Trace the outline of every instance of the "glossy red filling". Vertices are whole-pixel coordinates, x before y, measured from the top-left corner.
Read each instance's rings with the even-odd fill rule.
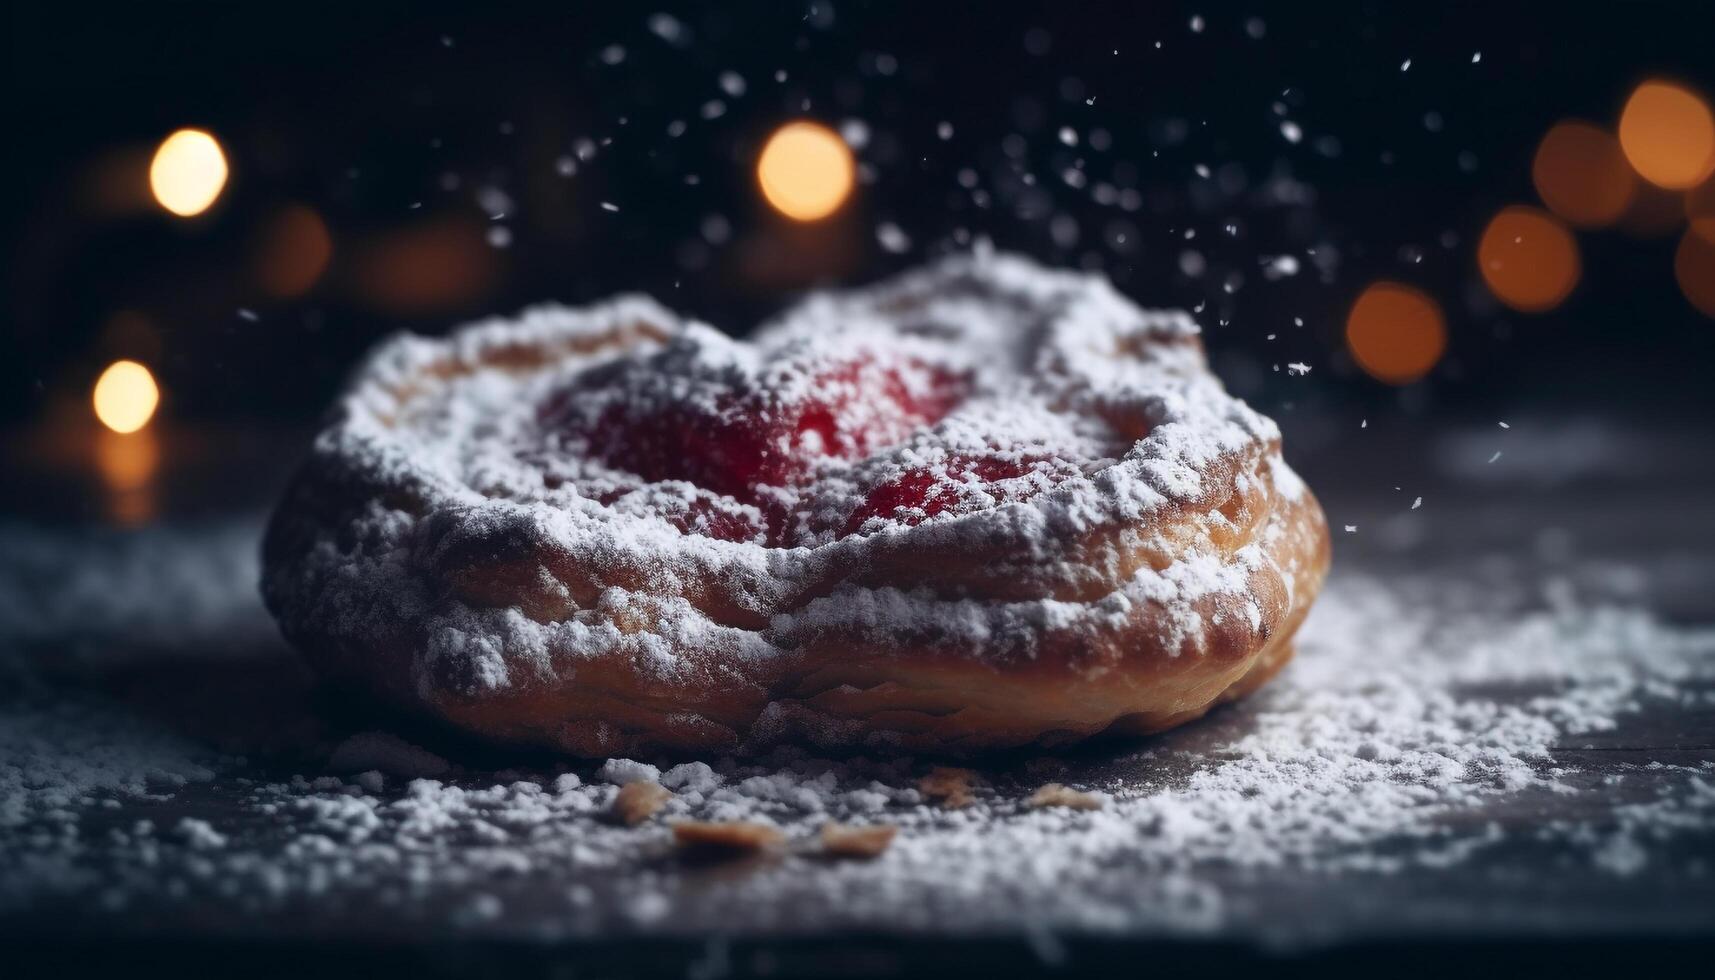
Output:
[[[985,505],[1024,500],[1076,473],[1071,465],[1041,457],[979,456],[955,454],[936,466],[915,468],[872,488],[861,505],[848,517],[839,536],[858,534],[870,520],[878,518],[887,524],[911,526],[958,507],[980,502]]]
[[[936,366],[906,359],[887,361],[873,355],[822,362],[791,376],[790,397],[756,383],[713,384],[705,378],[679,386],[645,361],[621,370],[592,371],[555,396],[540,412],[544,422],[584,445],[583,450],[614,469],[635,475],[642,483],[685,481],[715,496],[658,501],[648,509],[684,532],[725,540],[764,540],[773,545],[789,544],[794,526],[846,536],[862,531],[873,518],[898,525],[913,525],[949,511],[1026,498],[1076,471],[1069,465],[1039,456],[968,454],[953,456],[935,466],[911,470],[873,486],[844,518],[804,516],[817,508],[794,508],[782,500],[813,500],[815,475],[831,461],[860,461],[941,420],[967,396],[968,379]],[[603,497],[610,505],[638,488],[628,487]],[[721,503],[718,496],[757,509],[753,513]],[[794,488],[793,493],[770,492],[767,488]]]

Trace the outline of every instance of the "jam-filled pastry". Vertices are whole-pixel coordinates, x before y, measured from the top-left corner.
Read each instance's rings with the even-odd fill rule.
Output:
[[[632,296],[582,310],[548,307],[473,325],[442,339],[402,337],[383,344],[358,375],[273,518],[265,546],[264,595],[286,634],[328,679],[492,739],[593,756],[753,749],[786,742],[950,753],[1169,729],[1256,688],[1282,667],[1329,563],[1326,521],[1313,496],[1281,459],[1276,425],[1227,394],[1206,366],[1195,324],[1183,313],[1139,310],[1098,277],[1046,270],[1019,257],[960,255],[864,291],[817,295],[743,341]]]

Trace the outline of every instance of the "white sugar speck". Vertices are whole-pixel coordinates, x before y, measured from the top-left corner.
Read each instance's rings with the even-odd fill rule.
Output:
[[[882,222],[876,228],[876,238],[881,247],[886,251],[893,254],[901,254],[909,250],[911,246],[911,241],[908,235],[897,225],[891,222]]]

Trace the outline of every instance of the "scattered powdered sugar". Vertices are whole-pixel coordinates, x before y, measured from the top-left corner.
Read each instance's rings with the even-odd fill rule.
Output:
[[[227,916],[269,923],[280,909],[322,908],[323,928],[338,930],[355,908],[363,919],[537,935],[827,929],[1200,932],[1258,925],[1250,882],[1337,878],[1356,895],[1403,871],[1426,876],[1467,864],[1504,870],[1517,848],[1547,848],[1568,872],[1626,881],[1646,870],[1695,883],[1709,870],[1694,854],[1715,836],[1715,767],[1707,761],[1637,764],[1582,748],[1623,730],[1635,711],[1707,711],[1715,701],[1715,629],[1668,626],[1641,611],[1576,601],[1560,588],[1544,604],[1431,575],[1383,580],[1337,573],[1305,628],[1301,653],[1270,688],[1201,722],[1149,740],[977,766],[971,805],[944,810],[916,788],[931,760],[872,758],[825,760],[787,749],[762,762],[611,759],[597,766],[556,767],[538,757],[514,772],[448,761],[397,736],[366,732],[328,742],[326,767],[283,776],[266,758],[246,763],[182,736],[124,703],[72,695],[44,679],[0,696],[0,909],[26,910],[52,896],[118,911],[191,916],[217,902]],[[716,876],[674,857],[668,826],[679,819],[758,822],[785,832],[785,853],[747,861]],[[895,841],[875,860],[831,862],[816,857],[823,823],[897,825]],[[622,784],[656,781],[673,793],[653,820],[628,828],[608,812]],[[1031,794],[1049,782],[1100,795],[1099,809],[1029,806]],[[405,775],[428,758],[449,767],[438,779]]]

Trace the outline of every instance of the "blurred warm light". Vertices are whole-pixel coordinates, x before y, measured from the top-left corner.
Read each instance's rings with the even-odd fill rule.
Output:
[[[1685,189],[1696,185],[1715,172],[1715,116],[1702,98],[1684,87],[1661,81],[1648,81],[1638,86],[1627,102],[1620,119],[1619,136],[1626,156],[1640,175],[1651,182],[1668,189]]]
[[[194,129],[182,129],[168,136],[155,152],[149,171],[150,188],[160,205],[174,214],[187,217],[199,214],[211,206],[221,193],[228,176],[227,162],[219,143],[207,132]]]
[[[1704,236],[1693,229],[1687,231],[1682,238],[1675,255],[1675,273],[1680,287],[1687,300],[1705,315],[1715,319],[1715,240]]]
[[[1570,224],[1580,227],[1601,227],[1613,224],[1624,215],[1636,191],[1637,180],[1616,137],[1595,125],[1577,120],[1565,120],[1551,127],[1539,145],[1532,166],[1533,181],[1540,197],[1547,207]]]
[[[98,350],[102,356],[147,362],[159,358],[162,348],[159,332],[145,315],[135,310],[119,310],[108,317],[101,330]]]
[[[316,211],[300,205],[293,205],[284,209],[273,218],[263,232],[256,259],[256,276],[262,288],[273,296],[284,298],[299,296],[309,291],[325,272],[332,254],[333,242],[326,224]]]
[[[841,137],[826,127],[805,120],[784,125],[769,138],[757,162],[757,175],[762,192],[771,205],[788,217],[800,221],[811,221],[825,217],[838,209],[851,192],[854,180],[854,165],[851,151]]]
[[[390,314],[415,314],[461,307],[481,297],[497,280],[501,269],[496,249],[488,245],[484,223],[451,217],[429,219],[408,227],[384,233],[360,244],[355,250],[351,265],[357,292],[369,305]]]
[[[155,476],[160,464],[161,448],[153,430],[147,429],[131,434],[122,434],[105,430],[99,433],[94,444],[94,457],[97,470],[105,487],[108,514],[117,523],[131,525],[143,523],[153,517],[156,509]]]
[[[159,404],[159,391],[155,381],[148,369],[137,361],[121,360],[113,363],[104,371],[96,383],[92,393],[93,408],[98,419],[112,431],[122,434],[135,432],[147,425]]]
[[[1553,216],[1537,208],[1516,205],[1505,208],[1492,219],[1484,233],[1478,247],[1479,268],[1488,287],[1499,300],[1516,311],[1541,312],[1557,307],[1573,289],[1582,274],[1577,245],[1570,232]]]
[[[1427,374],[1439,361],[1446,347],[1447,335],[1444,317],[1438,304],[1420,289],[1401,283],[1383,280],[1368,286],[1353,305],[1347,319],[1346,336],[1348,348],[1357,364],[1372,377],[1391,384],[1402,385],[1415,381]]]
[[[1684,200],[1686,216],[1693,231],[1709,241],[1715,242],[1715,177],[1686,193]]]
[[[1617,228],[1631,237],[1646,239],[1658,238],[1677,233],[1685,221],[1684,194],[1666,190],[1650,183],[1640,181],[1632,201]]]

